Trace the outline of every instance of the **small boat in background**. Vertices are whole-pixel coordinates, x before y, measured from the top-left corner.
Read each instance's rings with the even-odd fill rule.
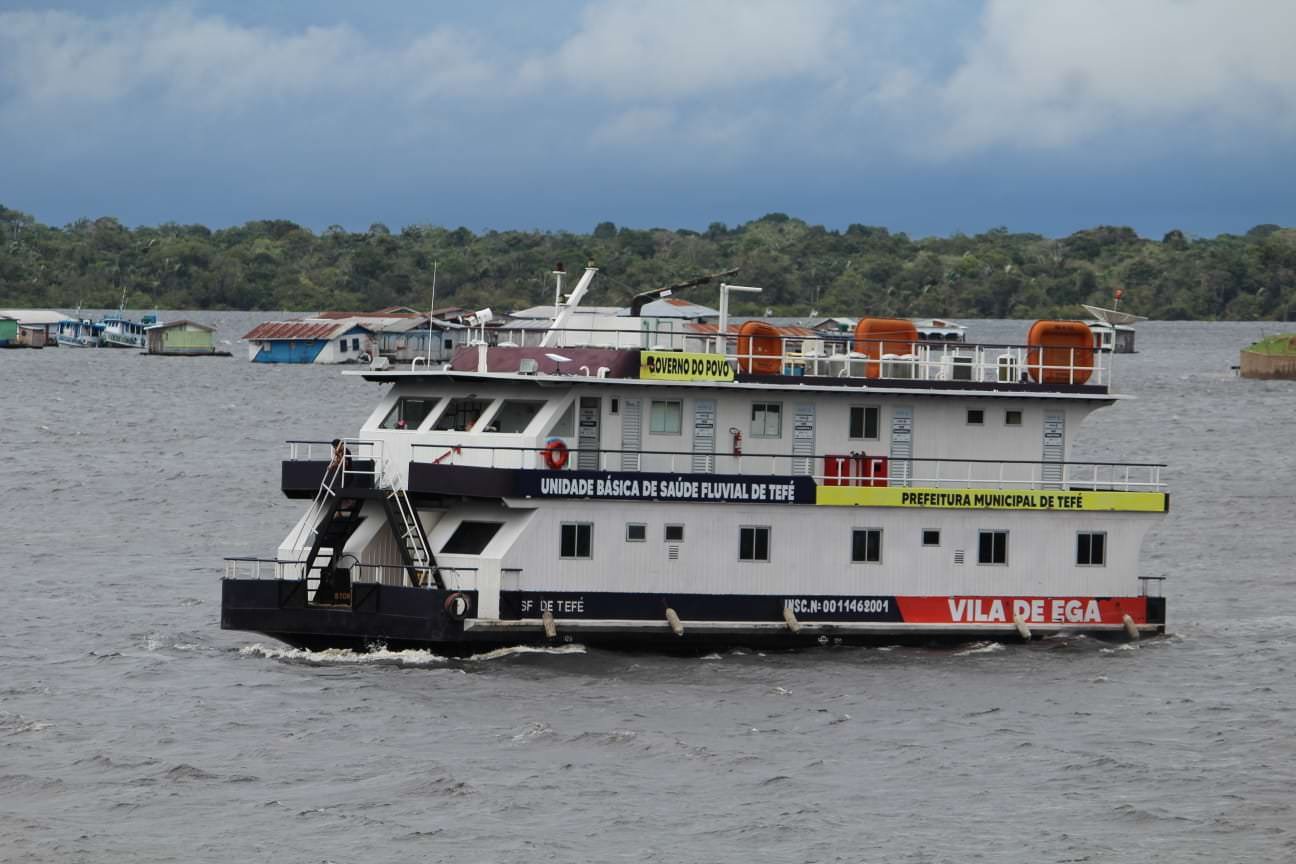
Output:
[[[60,322],[57,333],[57,344],[61,347],[73,347],[88,348],[101,347],[104,325],[86,318],[77,317]]]
[[[155,314],[145,314],[138,323],[124,317],[121,310],[102,319],[102,346],[107,347],[145,349],[147,345],[146,329],[159,323]]]
[[[1091,315],[1093,320],[1085,322],[1094,334],[1095,347],[1104,352],[1127,353],[1135,353],[1135,330],[1133,325],[1138,321],[1147,320],[1145,316],[1085,304],[1081,304],[1083,309]]]

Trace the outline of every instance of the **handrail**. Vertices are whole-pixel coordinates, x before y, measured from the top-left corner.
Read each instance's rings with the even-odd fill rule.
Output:
[[[272,579],[294,582],[310,580],[304,569],[306,561],[297,559],[268,558],[255,556],[228,556],[223,559],[225,565],[223,578],[229,579],[240,578],[240,573],[247,573],[253,579]],[[408,568],[402,565],[357,562],[344,569],[364,571],[386,571],[396,573],[403,579]],[[445,574],[458,575],[462,573],[476,573],[480,568],[474,567],[438,565],[436,569]],[[261,565],[273,565],[273,575],[264,575],[267,568]],[[351,581],[363,584],[374,580],[358,579],[353,576]],[[500,572],[521,572],[521,568],[509,568]],[[427,587],[436,587],[434,583],[429,582]]]

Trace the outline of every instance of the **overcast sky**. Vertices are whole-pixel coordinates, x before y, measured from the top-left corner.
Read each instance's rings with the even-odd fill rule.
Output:
[[[603,219],[634,227],[704,228],[716,220],[733,225],[776,210],[839,229],[857,221],[923,236],[996,227],[1058,235],[1098,224],[1127,224],[1152,237],[1176,227],[1195,234],[1240,233],[1258,223],[1296,224],[1296,1],[1260,0],[550,0],[535,2],[212,0],[182,3],[100,0],[40,4],[0,0],[0,202],[58,225],[82,216],[114,215],[131,225],[176,221],[223,226],[260,218],[288,218],[313,227],[426,223],[473,228],[590,230]]]

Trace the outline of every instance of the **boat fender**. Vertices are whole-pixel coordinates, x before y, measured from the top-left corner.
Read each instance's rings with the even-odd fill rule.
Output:
[[[569,452],[566,443],[560,438],[554,437],[547,440],[543,452],[544,460],[547,467],[553,470],[560,470],[565,467],[568,461]]]
[[[1140,638],[1140,633],[1137,625],[1129,614],[1123,615],[1123,623],[1125,631],[1131,641],[1138,641]]]
[[[1014,614],[1013,619],[1013,623],[1021,639],[1028,642],[1031,640],[1032,636],[1030,629],[1020,614]]]
[[[677,613],[672,608],[666,608],[666,618],[672,630],[676,636],[682,636],[684,631],[683,625]]]
[[[456,621],[462,621],[466,616],[469,610],[470,605],[469,600],[463,593],[455,592],[447,596],[444,605],[445,611],[450,618]]]
[[[551,640],[557,637],[557,633],[556,625],[552,611],[546,610],[542,616],[542,623],[546,638]]]
[[[783,613],[784,620],[789,631],[793,634],[798,634],[801,625],[790,606],[784,606]]]

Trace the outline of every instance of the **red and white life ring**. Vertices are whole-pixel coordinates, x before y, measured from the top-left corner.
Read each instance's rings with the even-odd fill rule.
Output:
[[[566,443],[562,439],[554,437],[547,440],[543,452],[544,461],[548,468],[555,470],[560,470],[565,467],[568,461],[569,453]]]

